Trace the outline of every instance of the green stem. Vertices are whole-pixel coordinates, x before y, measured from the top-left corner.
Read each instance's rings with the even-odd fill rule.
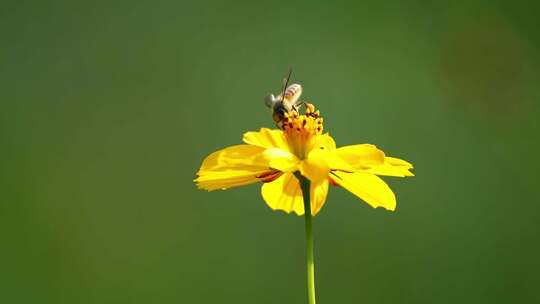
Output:
[[[307,279],[308,301],[309,304],[316,304],[315,289],[314,266],[314,256],[313,252],[314,242],[312,224],[312,219],[310,199],[310,181],[304,177],[298,174],[297,176],[299,179],[303,195],[305,215],[306,246],[307,275]]]

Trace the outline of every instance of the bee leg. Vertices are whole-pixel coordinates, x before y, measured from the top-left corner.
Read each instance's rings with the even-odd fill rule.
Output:
[[[301,108],[301,106],[305,105],[307,103],[302,101],[301,101],[297,103],[293,106],[296,110],[297,110]]]

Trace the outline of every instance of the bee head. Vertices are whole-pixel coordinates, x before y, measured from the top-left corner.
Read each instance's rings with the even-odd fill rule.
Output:
[[[267,96],[266,94],[264,101],[266,106],[270,108],[272,108],[276,101],[277,101],[274,95],[272,94],[268,94]]]

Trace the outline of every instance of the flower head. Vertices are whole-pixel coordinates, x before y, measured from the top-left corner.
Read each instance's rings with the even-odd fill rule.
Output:
[[[325,203],[329,185],[343,187],[373,207],[382,207],[389,210],[395,210],[396,204],[395,195],[385,182],[376,175],[404,177],[413,175],[409,170],[413,168],[411,164],[403,160],[387,156],[375,146],[370,144],[360,144],[336,148],[335,140],[327,133],[323,133],[323,119],[313,105],[307,103],[305,113],[301,114],[295,109],[285,114],[284,118],[277,122],[278,129],[263,128],[258,131],[245,133],[243,137],[244,144],[229,147],[210,154],[203,162],[195,180],[198,187],[209,191],[232,188],[259,182],[263,183],[261,192],[264,200],[271,209],[304,215],[304,203],[299,181],[297,177],[298,173],[310,180],[311,214],[316,215]]]

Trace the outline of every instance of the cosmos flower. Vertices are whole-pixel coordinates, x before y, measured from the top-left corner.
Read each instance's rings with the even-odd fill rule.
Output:
[[[358,144],[337,148],[334,139],[327,133],[323,133],[323,119],[311,104],[307,104],[305,114],[301,115],[297,112],[288,113],[284,120],[280,122],[277,129],[262,128],[258,131],[248,132],[243,135],[243,144],[232,146],[212,153],[203,162],[194,181],[200,189],[211,191],[225,189],[263,182],[261,193],[264,200],[271,209],[301,215],[305,213],[302,191],[299,178],[304,177],[310,180],[311,214],[316,215],[324,205],[330,185],[339,186],[349,191],[373,207],[381,207],[393,211],[396,207],[396,198],[389,186],[379,176],[405,177],[414,175],[410,172],[412,164],[400,159],[386,156],[384,152],[370,144]]]

